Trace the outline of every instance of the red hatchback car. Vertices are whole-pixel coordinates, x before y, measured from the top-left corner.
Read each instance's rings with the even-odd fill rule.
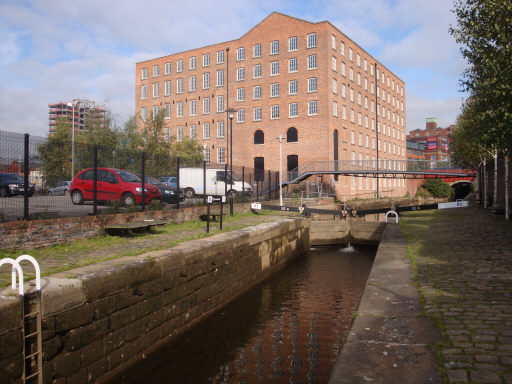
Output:
[[[127,171],[117,169],[105,168],[97,168],[97,201],[120,201],[122,205],[129,206],[142,203],[142,184],[140,178],[133,174]],[[85,201],[89,201],[93,200],[94,188],[94,168],[88,168],[78,173],[74,178],[70,187],[70,195],[72,202],[76,205],[81,204]],[[158,188],[150,184],[145,184],[145,203],[149,203],[152,199],[161,200],[162,194]]]

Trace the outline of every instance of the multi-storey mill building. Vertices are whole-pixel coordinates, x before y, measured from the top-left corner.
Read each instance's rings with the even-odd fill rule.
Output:
[[[279,170],[280,149],[278,137],[282,135],[282,171],[290,171],[312,161],[350,160],[375,167],[376,159],[380,159],[379,168],[401,169],[406,156],[405,86],[403,81],[327,21],[312,23],[274,12],[238,39],[146,61],[136,64],[136,115],[145,120],[163,108],[165,112],[166,140],[173,136],[179,141],[188,136],[193,138],[205,147],[207,161],[221,164],[229,162],[229,109],[235,109],[232,120],[233,164],[265,170]],[[335,182],[336,191],[339,197],[372,195],[377,188],[377,180],[372,177],[339,176]],[[404,179],[379,179],[379,189],[382,194],[403,195],[406,191]]]

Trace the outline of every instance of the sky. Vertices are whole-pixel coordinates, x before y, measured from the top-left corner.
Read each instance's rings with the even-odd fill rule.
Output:
[[[436,117],[441,128],[455,123],[460,110],[464,94],[460,92],[459,82],[466,65],[448,27],[456,25],[452,0],[192,0],[185,1],[168,0],[0,0],[0,130],[42,136],[48,135],[48,104],[77,98],[92,100],[110,110],[117,126],[122,126],[135,112],[135,63],[216,43],[237,39],[274,11],[312,22],[329,21],[406,83],[407,131],[425,127],[425,118]]]

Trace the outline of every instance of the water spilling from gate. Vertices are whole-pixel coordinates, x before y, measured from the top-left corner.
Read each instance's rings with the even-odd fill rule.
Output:
[[[307,255],[273,276],[214,315],[188,333],[176,339],[161,349],[135,364],[111,383],[142,383],[327,383],[344,338],[348,332],[373,262],[376,247],[351,246],[350,252],[330,247],[312,248]]]

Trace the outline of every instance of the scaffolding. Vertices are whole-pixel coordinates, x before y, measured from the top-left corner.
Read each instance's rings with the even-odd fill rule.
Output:
[[[90,119],[96,119],[102,122],[105,118],[107,113],[106,109],[97,105],[95,101],[84,99],[73,99],[73,102],[60,102],[48,105],[49,109],[49,132],[51,136],[54,133],[57,122],[60,118],[64,118],[70,123],[70,129],[75,129],[75,131],[83,131],[85,128],[85,122]],[[73,105],[74,107],[74,121],[73,118]]]

